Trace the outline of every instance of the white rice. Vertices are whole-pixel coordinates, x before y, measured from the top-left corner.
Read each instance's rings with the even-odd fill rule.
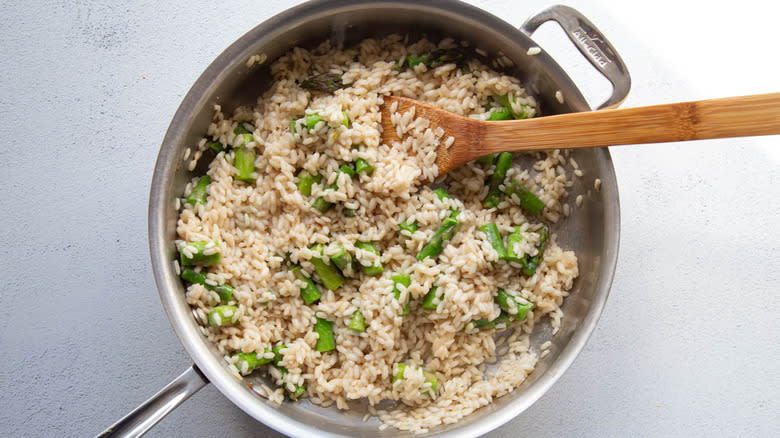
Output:
[[[564,97],[561,91],[559,90],[557,90],[555,94],[555,97],[557,101],[561,104],[565,103],[564,102]]]
[[[247,60],[246,65],[247,68],[250,68],[255,65],[262,65],[267,59],[267,55],[264,53],[260,53],[262,54],[257,54],[253,55]]]
[[[499,261],[478,227],[493,221],[504,235],[520,225],[525,243],[515,249],[534,256],[542,220],[554,224],[570,212],[561,202],[570,186],[563,156],[556,150],[532,155],[533,166],[525,168],[519,158],[507,174],[532,190],[546,205],[539,218],[528,216],[513,202],[504,199],[495,209],[481,207],[492,167],[470,162],[441,178],[435,164],[437,146],[458,147],[457,141],[423,119],[393,111],[392,119],[401,140],[391,145],[381,144],[380,109],[382,95],[396,94],[415,98],[459,114],[487,119],[490,96],[510,94],[514,105],[525,105],[536,115],[536,104],[516,79],[491,70],[472,58],[464,70],[452,64],[395,71],[395,60],[454,46],[454,41],[405,43],[399,35],[377,40],[366,40],[347,52],[334,49],[326,43],[311,51],[297,48],[275,61],[270,68],[275,81],[254,107],[239,107],[228,118],[216,105],[214,119],[207,132],[210,141],[236,145],[235,123],[249,121],[254,127],[254,141],[245,146],[256,151],[256,183],[235,182],[234,152],[219,153],[207,167],[211,180],[205,205],[183,205],[177,225],[180,252],[189,258],[198,250],[187,242],[202,241],[217,242],[206,251],[220,253],[220,262],[208,268],[209,279],[235,288],[230,304],[238,307],[229,326],[209,327],[207,313],[220,303],[218,295],[201,285],[189,285],[186,295],[202,331],[230,363],[232,354],[251,351],[270,359],[266,351],[284,342],[280,363],[288,372],[267,365],[254,372],[266,374],[277,386],[256,391],[281,404],[285,392],[303,384],[310,402],[348,410],[350,400],[364,400],[381,422],[380,430],[390,427],[417,432],[456,421],[518,387],[533,370],[539,358],[530,345],[529,334],[542,319],[549,319],[555,333],[561,327],[561,306],[578,273],[576,254],[561,249],[552,234],[534,276],[524,277],[515,266]],[[324,243],[326,256],[342,245],[363,266],[382,263],[385,273],[374,278],[355,271],[336,292],[320,287],[323,296],[317,304],[305,305],[299,295],[303,282],[295,279],[286,260],[312,275],[312,243]],[[467,330],[476,319],[494,319],[501,313],[493,297],[499,286],[535,304],[523,322],[514,323],[497,353],[493,330]],[[459,209],[457,231],[437,258],[417,261],[416,256],[452,209]],[[340,72],[347,87],[330,94],[314,93],[299,87],[300,80],[321,72]],[[318,335],[311,329],[316,315],[332,321],[338,349],[324,354],[315,350]],[[353,177],[336,172],[341,164],[362,158],[375,167],[374,173]],[[303,196],[295,186],[300,169],[325,176],[312,186],[312,196]],[[310,131],[297,121],[295,134],[289,123],[300,115],[316,113],[322,118]],[[353,332],[346,326],[358,307],[366,319],[366,333]],[[422,298],[434,284],[439,288],[436,311],[421,309]],[[394,298],[391,274],[410,274],[411,285],[399,288],[400,300]],[[337,205],[323,214],[310,205],[319,196]],[[380,256],[354,247],[357,240],[377,242]],[[419,223],[418,231],[399,235],[398,224],[405,220]],[[446,187],[452,198],[439,200],[429,185],[435,182]],[[400,363],[410,364],[401,380],[393,381],[393,369]],[[421,370],[435,374],[439,385],[435,392]],[[355,217],[345,217],[340,211],[347,206],[358,210]],[[393,408],[375,409],[375,404],[389,400],[395,403]],[[406,299],[412,303],[409,315],[401,316]],[[344,111],[349,115],[349,127],[342,125]]]

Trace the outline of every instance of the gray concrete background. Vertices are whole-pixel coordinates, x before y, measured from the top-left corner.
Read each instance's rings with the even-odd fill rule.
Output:
[[[93,436],[122,416],[191,364],[166,319],[153,282],[147,246],[146,217],[149,185],[159,143],[182,97],[209,62],[242,33],[297,1],[50,1],[2,2],[0,24],[0,202],[2,279],[0,301],[0,436]],[[780,139],[772,137],[612,148],[619,181],[623,220],[620,260],[610,299],[589,345],[559,383],[529,410],[489,436],[780,436],[780,292]],[[568,1],[596,22],[618,48],[633,75],[633,88],[625,106],[778,91],[780,72],[774,27],[779,10],[775,2],[748,0],[738,2],[674,1],[613,2]],[[276,436],[272,431],[241,412],[212,387],[207,387],[162,421],[148,436]],[[550,24],[537,34],[540,44],[562,59],[589,96],[601,101],[609,89]],[[473,2],[515,24],[553,1],[514,2],[482,0]]]

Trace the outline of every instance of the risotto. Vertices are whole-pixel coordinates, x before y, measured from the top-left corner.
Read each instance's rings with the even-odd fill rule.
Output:
[[[227,116],[216,106],[213,121],[201,142],[186,153],[192,171],[200,158],[211,158],[206,175],[194,179],[184,190],[177,227],[181,274],[187,286],[186,297],[205,336],[216,346],[237,378],[253,373],[266,375],[269,385],[254,385],[254,390],[275,403],[306,398],[313,403],[345,409],[362,404],[387,427],[422,432],[439,424],[452,423],[519,386],[533,370],[541,353],[530,348],[529,335],[541,319],[548,318],[555,333],[561,325],[561,306],[578,273],[576,254],[560,248],[549,226],[565,219],[568,181],[564,156],[556,149],[545,153],[488,156],[440,176],[434,162],[437,147],[458,147],[457,139],[442,137],[443,132],[412,113],[393,113],[392,121],[401,141],[381,144],[380,106],[384,95],[405,95],[462,115],[489,120],[534,117],[538,105],[517,80],[487,67],[485,59],[468,53],[452,40],[409,42],[399,35],[378,40],[368,39],[351,48],[332,48],[327,42],[310,51],[298,47],[275,61],[270,68],[274,81],[253,107],[239,107]]]

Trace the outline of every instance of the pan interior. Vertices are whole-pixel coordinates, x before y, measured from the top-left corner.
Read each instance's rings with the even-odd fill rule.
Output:
[[[492,59],[503,55],[514,65],[503,70],[520,79],[538,100],[541,111],[545,115],[589,109],[582,96],[565,73],[545,53],[530,57],[526,52],[534,43],[515,28],[480,10],[458,2],[386,2],[368,3],[342,1],[338,2],[310,2],[279,15],[252,30],[226,50],[202,75],[179,108],[164,141],[155,173],[150,208],[150,235],[155,272],[163,302],[176,331],[200,368],[221,391],[249,414],[272,427],[289,434],[334,434],[356,436],[399,435],[395,430],[377,431],[378,421],[374,419],[364,423],[365,405],[355,401],[351,411],[321,408],[305,400],[276,407],[267,402],[226,372],[223,358],[200,332],[184,298],[184,288],[173,269],[176,216],[175,199],[181,196],[185,184],[195,175],[203,174],[205,167],[188,172],[182,159],[185,148],[194,146],[205,133],[217,103],[227,115],[239,105],[252,104],[270,85],[269,65],[278,57],[296,46],[313,47],[329,38],[334,45],[348,46],[363,39],[395,33],[408,34],[411,41],[424,37],[434,41],[447,37],[469,42],[470,47],[483,49]],[[562,330],[554,337],[550,353],[522,385],[512,392],[454,424],[437,427],[430,433],[453,432],[457,435],[473,435],[485,432],[507,421],[529,406],[565,371],[581,348],[596,322],[608,293],[616,257],[619,220],[615,176],[607,149],[576,150],[572,155],[584,171],[583,178],[575,178],[570,191],[571,216],[562,225],[552,227],[562,248],[576,251],[579,261],[580,276],[563,306]],[[536,348],[551,337],[549,323],[535,328],[532,340]],[[264,64],[247,67],[246,62],[254,54],[264,54],[268,59]],[[566,95],[566,103],[560,103],[553,97],[559,89]],[[573,208],[577,193],[585,198],[581,208]],[[593,182],[597,178],[602,180],[602,191],[595,190]],[[200,165],[208,164],[211,157],[205,155]]]

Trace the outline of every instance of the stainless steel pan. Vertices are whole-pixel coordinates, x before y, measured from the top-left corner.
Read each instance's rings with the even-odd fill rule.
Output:
[[[622,61],[605,37],[581,13],[564,6],[554,6],[534,16],[518,29],[483,10],[455,0],[401,0],[368,2],[356,0],[310,1],[286,11],[257,26],[225,50],[198,79],[181,104],[162,143],[151,187],[149,211],[149,235],[152,263],[161,300],[176,333],[196,364],[133,412],[106,431],[105,436],[140,436],[171,410],[209,382],[213,383],[223,394],[252,417],[287,435],[312,437],[347,436],[407,436],[395,430],[378,431],[376,421],[363,422],[360,408],[346,412],[321,408],[304,401],[273,406],[226,370],[226,363],[200,331],[185,298],[183,286],[175,271],[175,200],[182,195],[184,185],[193,176],[182,162],[185,149],[198,141],[210,122],[213,104],[220,103],[227,114],[236,106],[253,102],[269,83],[268,64],[294,46],[311,46],[329,38],[336,44],[348,44],[366,37],[402,32],[435,40],[447,36],[466,41],[488,52],[491,58],[505,56],[514,66],[506,70],[524,80],[539,99],[542,114],[591,110],[579,90],[563,70],[544,52],[531,57],[526,51],[537,44],[529,37],[541,24],[550,20],[557,22],[583,55],[613,84],[613,94],[601,107],[617,106],[626,96],[631,82]],[[562,246],[577,250],[581,274],[563,307],[565,314],[561,331],[554,337],[551,352],[519,388],[453,425],[441,426],[429,432],[433,435],[464,437],[479,436],[511,420],[543,395],[572,363],[593,330],[607,298],[617,259],[620,220],[617,186],[609,152],[606,148],[577,151],[574,156],[586,173],[572,189],[587,196],[583,207],[574,210],[566,225],[556,229]],[[250,56],[265,53],[269,61],[259,68],[248,68],[245,63]],[[542,326],[531,340],[538,346],[550,332]],[[602,180],[601,191],[593,189],[594,178]],[[559,103],[554,96],[560,89],[566,102]]]

